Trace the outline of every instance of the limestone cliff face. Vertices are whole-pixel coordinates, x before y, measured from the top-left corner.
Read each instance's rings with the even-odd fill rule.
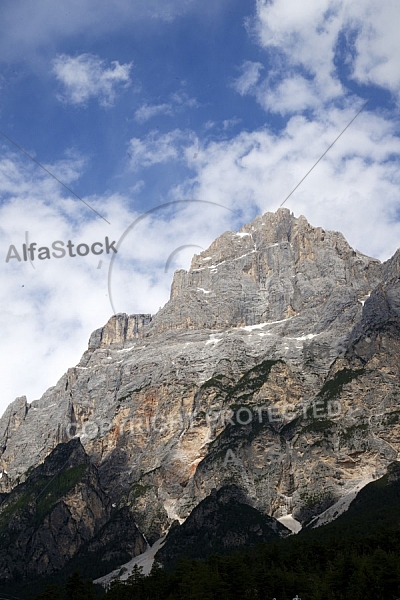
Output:
[[[348,318],[354,315],[355,300],[368,293],[377,282],[381,270],[380,263],[352,249],[341,234],[312,227],[303,216],[296,220],[287,209],[281,209],[274,213],[267,213],[242,228],[240,232],[228,232],[219,237],[207,250],[193,258],[189,272],[179,271],[175,273],[171,291],[171,300],[155,317],[150,329],[158,332],[174,329],[218,329],[253,325],[302,315],[303,324],[309,327],[309,334],[324,331],[333,324],[341,312],[349,313]]]
[[[26,478],[27,469],[40,463],[58,444],[78,436],[97,469],[102,487],[118,507],[128,506],[138,526],[151,542],[167,531],[174,519],[183,522],[195,507],[215,489],[234,484],[241,488],[257,510],[276,517],[291,513],[305,524],[362,484],[380,475],[397,455],[400,442],[399,380],[399,299],[400,251],[383,264],[352,249],[340,233],[314,228],[303,217],[295,218],[287,209],[259,217],[236,233],[228,232],[219,237],[208,250],[193,258],[190,270],[176,272],[169,302],[155,315],[114,315],[106,326],[92,334],[87,353],[42,398],[27,405],[26,399],[16,399],[0,420],[0,465],[9,475],[0,479],[0,492],[7,492]]]
[[[101,348],[105,348],[112,344],[122,344],[138,338],[141,334],[146,325],[150,323],[152,318],[150,314],[137,314],[133,315],[119,314],[111,318],[105,326],[94,331],[90,337],[88,348],[90,352]]]

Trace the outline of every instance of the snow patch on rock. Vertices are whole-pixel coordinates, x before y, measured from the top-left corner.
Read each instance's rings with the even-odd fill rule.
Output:
[[[302,526],[300,522],[293,518],[292,514],[288,514],[277,519],[280,523],[289,529],[292,533],[297,534],[302,528]]]
[[[166,536],[163,536],[153,544],[153,546],[147,548],[145,552],[135,557],[126,563],[110,573],[94,581],[94,583],[100,584],[107,588],[112,581],[116,580],[125,581],[132,574],[134,565],[136,565],[143,568],[143,574],[147,576],[150,572],[154,562],[155,553],[163,546]]]

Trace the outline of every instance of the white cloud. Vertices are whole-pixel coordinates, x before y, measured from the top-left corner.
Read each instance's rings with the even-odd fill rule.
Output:
[[[186,108],[197,108],[199,105],[195,98],[191,98],[184,92],[170,94],[170,101],[162,104],[144,104],[135,111],[134,117],[137,122],[143,123],[156,116],[161,115],[165,115],[172,116],[180,112]]]
[[[355,42],[356,55],[353,64],[353,77],[361,83],[370,83],[378,85],[389,90],[398,97],[400,92],[400,52],[398,24],[399,16],[399,7],[396,2],[385,0],[378,3],[371,0],[363,2],[359,2],[354,6],[350,5],[349,10],[351,16],[354,20],[354,27],[358,33]]]
[[[234,127],[242,122],[242,119],[235,117],[234,117],[230,119],[223,120],[222,125],[223,130],[226,131]]]
[[[336,82],[326,85],[326,79],[314,75],[306,77],[294,71],[291,65],[286,65],[284,69],[280,70],[279,65],[271,69],[265,78],[261,80],[262,64],[245,61],[241,68],[243,73],[234,83],[234,88],[242,95],[253,95],[261,107],[270,112],[283,115],[317,108],[334,97],[342,94],[342,86]]]
[[[171,104],[164,103],[162,104],[154,105],[144,104],[138,109],[135,112],[134,119],[140,123],[143,123],[156,116],[161,115],[173,115],[173,110]]]
[[[196,99],[196,98],[191,97],[184,91],[181,90],[171,94],[171,101],[176,107],[187,108],[198,108],[200,105]]]
[[[335,47],[339,33],[343,25],[344,12],[342,0],[311,0],[306,3],[294,3],[290,0],[257,0],[257,16],[256,27],[261,45],[278,53],[273,68],[281,67],[281,76],[278,83],[282,86],[282,76],[288,74],[289,79],[294,79],[291,71],[294,67],[306,69],[308,76],[308,81],[303,77],[302,88],[311,87],[306,95],[312,94],[312,88],[322,91],[325,99],[336,97],[342,93],[342,88],[338,79],[334,63]]]
[[[327,101],[341,97],[345,93],[335,61],[339,52],[345,52],[344,61],[350,69],[350,75],[359,82],[381,86],[398,95],[400,91],[400,50],[397,31],[398,7],[390,0],[384,0],[378,4],[373,0],[357,0],[351,3],[340,0],[310,0],[305,3],[295,3],[291,0],[257,0],[256,16],[252,24],[261,46],[268,51],[268,73],[264,82],[257,86],[260,70],[251,66],[258,63],[248,63],[247,70],[248,80],[239,78],[237,88],[240,93],[253,93],[261,105],[268,110],[284,114],[321,106]],[[349,46],[344,50],[341,46],[346,39]]]
[[[241,73],[239,77],[234,81],[233,87],[242,95],[244,95],[250,92],[258,82],[260,77],[260,74],[264,67],[261,63],[257,62],[248,61],[244,61],[240,69]]]
[[[143,139],[133,138],[129,141],[128,154],[130,161],[130,166],[133,171],[143,167],[147,168],[157,164],[168,162],[172,160],[178,160],[183,157],[185,148],[194,142],[195,137],[193,133],[176,129],[161,135],[156,129],[148,133]]]
[[[259,86],[255,92],[256,97],[260,105],[267,110],[284,115],[297,112],[301,112],[310,108],[314,109],[319,107],[324,96],[323,90],[316,89],[316,83],[298,75],[294,75],[286,78],[281,82],[274,86],[270,86],[269,81],[265,80],[262,85]]]
[[[132,64],[121,64],[117,61],[111,62],[111,67],[107,67],[106,62],[98,57],[90,54],[84,54],[74,57],[62,54],[53,60],[53,71],[58,81],[64,86],[65,90],[60,97],[64,102],[77,105],[86,105],[89,99],[97,98],[102,106],[107,107],[113,104],[119,87],[128,87],[131,83],[130,74]]]

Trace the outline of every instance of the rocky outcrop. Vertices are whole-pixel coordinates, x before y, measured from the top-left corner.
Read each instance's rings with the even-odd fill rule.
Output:
[[[107,569],[109,569],[109,565],[119,565],[144,552],[147,548],[147,544],[144,538],[139,531],[134,521],[133,516],[128,507],[125,506],[120,509],[113,511],[109,519],[96,536],[85,546],[84,550],[81,554],[92,557],[92,561],[101,561],[107,564]]]
[[[176,272],[169,302],[155,315],[117,315],[92,335],[88,349],[77,366],[72,368],[38,400],[28,404],[24,398],[14,401],[0,421],[0,465],[9,474],[0,480],[0,492],[7,493],[26,478],[28,469],[41,463],[57,445],[78,436],[93,465],[97,467],[101,485],[118,510],[127,507],[137,526],[151,543],[167,532],[173,521],[184,522],[198,504],[215,490],[233,483],[245,492],[254,509],[277,519],[289,513],[304,524],[370,480],[381,476],[400,450],[399,374],[399,294],[400,252],[383,264],[352,249],[340,234],[311,226],[304,217],[295,218],[287,209],[261,216],[236,233],[228,232],[219,237],[208,250],[194,257],[189,271]]]
[[[43,463],[29,473],[25,482],[15,487],[10,494],[4,495],[0,506],[0,580],[6,582],[18,579],[31,579],[52,574],[63,569],[79,552],[97,552],[97,561],[113,562],[109,559],[131,557],[141,553],[147,547],[144,539],[137,530],[127,509],[113,516],[111,503],[101,486],[97,470],[91,463],[78,439],[65,444],[59,444]],[[124,530],[125,539],[121,545],[119,537]]]
[[[152,319],[151,314],[136,314],[132,315],[118,314],[112,317],[105,326],[94,331],[90,337],[88,348],[89,352],[101,348],[105,348],[113,344],[123,344],[140,337],[146,325],[150,323]]]
[[[227,485],[218,490],[214,488],[209,496],[199,503],[182,525],[177,524],[173,525],[162,548],[157,553],[155,559],[162,564],[168,566],[175,565],[181,558],[203,558],[213,553],[224,553],[243,547],[250,547],[264,541],[273,541],[290,535],[290,531],[275,519],[261,513],[251,506],[243,491],[235,485]]]

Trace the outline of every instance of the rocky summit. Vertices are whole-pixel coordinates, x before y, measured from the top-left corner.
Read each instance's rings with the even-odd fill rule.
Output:
[[[223,502],[219,490],[236,489],[257,532],[269,531],[267,517],[275,522],[274,536],[288,531],[278,521],[291,528],[322,525],[340,515],[363,486],[385,474],[389,464],[396,459],[400,445],[399,368],[400,338],[400,250],[384,264],[351,248],[342,234],[311,226],[303,216],[296,218],[288,209],[262,215],[236,232],[224,232],[206,251],[194,256],[189,270],[175,272],[169,302],[155,315],[114,315],[106,325],[93,333],[80,363],[71,369],[39,399],[28,403],[25,397],[15,399],[0,420],[0,535],[13,544],[9,523],[18,523],[18,535],[27,542],[39,530],[30,523],[39,517],[22,486],[33,486],[32,477],[56,451],[78,441],[81,456],[65,490],[48,497],[40,514],[41,532],[55,510],[85,486],[70,535],[61,535],[49,558],[12,570],[0,554],[0,578],[53,572],[90,545],[102,547],[98,537],[111,518],[113,506],[138,528],[131,546],[131,557],[142,550],[143,540],[151,544],[171,530],[171,549],[179,527],[195,540],[198,515],[219,514],[233,502]],[[235,539],[247,539],[242,530]]]

